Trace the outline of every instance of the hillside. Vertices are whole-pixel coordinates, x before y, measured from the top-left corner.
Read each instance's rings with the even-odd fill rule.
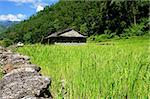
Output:
[[[4,26],[6,28],[10,27],[15,24],[19,23],[19,21],[0,21],[0,25]]]
[[[54,5],[45,7],[43,11],[41,11],[36,14],[32,16],[27,20],[24,21],[8,29],[5,34],[6,34],[5,37],[15,42],[22,41],[20,42],[33,43],[40,42],[42,38],[48,35],[57,31],[63,30],[67,28],[72,28],[76,30],[89,36],[94,35],[104,34],[104,33],[109,35],[113,33],[114,34],[119,36],[123,34],[124,29],[129,27],[131,25],[140,23],[141,19],[146,18],[148,18],[148,14],[149,10],[148,11],[149,6],[149,2],[148,1],[144,1],[142,2],[141,0],[137,1],[127,1],[125,0],[121,2],[113,1],[115,0],[107,1],[62,1],[63,0],[60,1]]]
[[[0,21],[0,33],[4,32],[5,31],[10,27],[14,25],[19,23],[19,21]]]
[[[6,26],[5,28],[3,25],[0,25],[0,33],[6,30]]]
[[[4,38],[3,37],[3,33],[10,27],[14,25],[19,23],[19,21],[0,21],[0,39]]]

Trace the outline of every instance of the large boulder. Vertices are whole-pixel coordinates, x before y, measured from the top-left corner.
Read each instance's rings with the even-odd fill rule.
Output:
[[[39,66],[32,64],[31,65],[30,58],[27,56],[11,52],[11,50],[6,49],[0,46],[0,66],[5,74],[0,82],[0,99],[50,99],[52,98],[51,94],[48,89],[51,83],[51,81],[50,79],[46,77],[41,75],[39,72],[41,68]]]
[[[0,99],[20,99],[27,96],[37,97],[50,98],[51,98],[51,95],[49,91],[48,90],[49,86],[51,83],[50,79],[46,77],[42,76],[37,72],[29,69],[23,70],[22,71],[20,70],[17,71],[17,69],[14,71],[13,69],[10,73],[6,74],[0,82]]]

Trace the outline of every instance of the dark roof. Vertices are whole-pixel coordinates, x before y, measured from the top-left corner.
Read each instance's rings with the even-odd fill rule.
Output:
[[[68,29],[58,32],[53,33],[45,38],[46,39],[52,37],[87,37],[83,35],[76,31],[72,29]]]

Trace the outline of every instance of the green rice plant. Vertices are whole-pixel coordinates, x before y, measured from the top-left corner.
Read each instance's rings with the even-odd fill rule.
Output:
[[[124,39],[112,41],[113,45],[99,45],[99,43],[92,43],[84,45],[73,46],[57,45],[43,45],[39,44],[33,45],[27,45],[23,47],[18,49],[17,51],[23,54],[30,56],[32,63],[39,65],[42,69],[41,72],[43,75],[51,77],[52,81],[51,91],[55,99],[61,99],[63,98],[68,99],[96,99],[115,98],[120,99],[124,98],[135,99],[137,98],[146,99],[150,98],[150,58],[149,39],[135,38],[137,39]]]

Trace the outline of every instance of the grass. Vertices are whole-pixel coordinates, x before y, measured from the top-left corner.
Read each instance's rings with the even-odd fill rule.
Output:
[[[0,79],[2,79],[3,75],[2,69],[0,67]]]
[[[51,45],[43,45],[39,44],[33,45],[27,45],[17,50],[19,52],[26,55],[31,56],[32,63],[39,65],[42,69],[41,73],[46,76],[51,77],[52,81],[51,91],[55,99],[61,99],[64,97],[67,99],[96,99],[115,98],[120,99],[125,98],[134,99],[138,98],[145,99],[150,99],[150,58],[149,39],[139,39],[116,40],[109,42],[113,45],[101,45],[98,43],[90,43],[85,45],[75,46]]]

